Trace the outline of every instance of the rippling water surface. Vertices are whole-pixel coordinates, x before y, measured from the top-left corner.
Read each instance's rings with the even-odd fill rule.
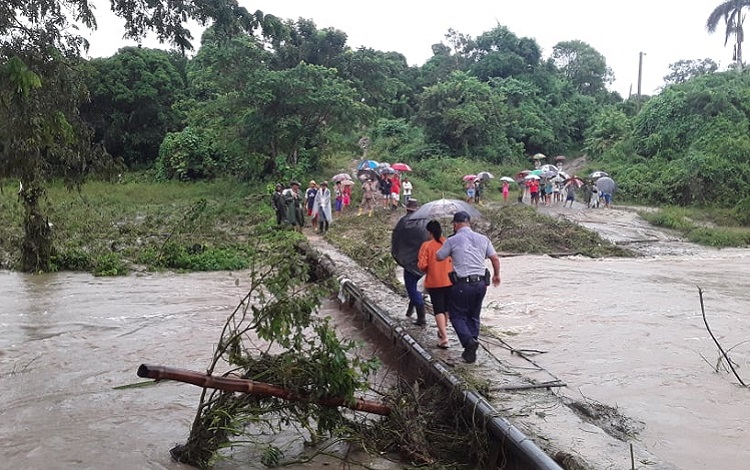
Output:
[[[750,381],[750,333],[750,252],[742,250],[708,251],[697,255],[642,259],[595,260],[522,256],[502,259],[503,285],[489,290],[483,322],[507,333],[508,341],[516,347],[548,350],[534,359],[569,385],[561,392],[579,400],[583,397],[616,406],[625,414],[647,424],[640,439],[653,454],[686,470],[745,469],[750,458],[750,411],[747,389],[740,388],[730,374],[712,372],[718,353],[703,324],[696,286],[704,288],[708,319],[717,337],[731,352],[745,380]],[[205,369],[225,319],[247,292],[241,276],[227,273],[153,274],[114,278],[96,278],[86,274],[65,273],[35,276],[0,271],[0,385],[3,401],[0,441],[3,468],[25,469],[116,468],[173,469],[185,467],[171,461],[167,449],[186,440],[201,390],[197,387],[169,382],[143,388],[117,390],[112,387],[141,381],[135,374],[140,363],[160,364],[197,370]],[[264,468],[261,464],[229,462],[220,468]],[[335,314],[332,304],[323,307]]]
[[[120,390],[113,387],[144,381],[135,375],[141,362],[205,371],[225,320],[246,293],[243,277],[225,273],[202,273],[185,275],[153,274],[114,278],[96,278],[86,274],[65,273],[33,276],[0,271],[0,388],[3,402],[0,426],[0,468],[25,469],[174,469],[187,467],[171,461],[168,451],[174,444],[186,442],[201,388],[167,381],[154,386]],[[251,458],[249,462],[224,462],[219,469],[267,468]],[[290,436],[281,435],[277,445],[300,445]],[[338,315],[334,303],[323,305],[324,313]],[[319,468],[319,461],[306,465],[301,464],[290,468]]]

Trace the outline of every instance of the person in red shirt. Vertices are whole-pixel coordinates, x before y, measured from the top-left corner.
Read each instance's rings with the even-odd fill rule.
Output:
[[[391,196],[392,210],[396,210],[398,208],[400,197],[400,189],[401,185],[400,178],[397,173],[391,176]]]

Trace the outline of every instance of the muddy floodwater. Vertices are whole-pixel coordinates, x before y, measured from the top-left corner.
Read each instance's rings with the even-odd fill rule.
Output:
[[[135,375],[140,363],[203,370],[207,367],[225,320],[247,292],[242,274],[216,273],[135,275],[117,278],[96,278],[86,274],[63,273],[37,276],[0,272],[0,386],[2,401],[0,428],[0,469],[183,469],[188,467],[170,460],[169,449],[186,441],[198,402],[201,388],[167,381],[153,386],[118,390],[114,387],[145,381]],[[218,469],[263,469],[256,456],[240,454],[238,460],[219,463]],[[302,444],[293,432],[279,437],[273,442],[292,458],[300,452]],[[333,301],[322,305],[322,313],[340,317],[345,316]],[[322,458],[312,463],[295,465],[286,468],[320,468]],[[344,323],[339,330],[350,337],[358,333]],[[377,468],[389,468],[386,461]]]
[[[703,322],[697,286],[702,287],[709,326],[725,349],[733,348],[730,354],[744,383],[750,383],[750,252],[746,250],[706,251],[699,255],[641,259],[614,259],[594,260],[582,258],[514,257],[502,259],[503,284],[497,289],[490,288],[483,316],[483,323],[505,333],[506,340],[516,348],[547,351],[533,359],[568,385],[559,392],[577,400],[588,399],[615,406],[622,414],[646,424],[638,439],[652,454],[685,470],[746,469],[750,460],[750,389],[740,387],[732,374],[713,371],[719,353]]]
[[[681,255],[626,259],[551,258],[539,255],[502,258],[503,284],[488,291],[483,323],[501,332],[513,347],[544,350],[533,359],[569,385],[559,393],[616,406],[623,414],[646,424],[638,439],[656,456],[685,470],[745,469],[750,458],[750,390],[741,388],[731,374],[713,372],[718,353],[702,321],[697,287],[702,286],[709,323],[722,345],[729,350],[743,379],[750,383],[750,250],[700,250]],[[176,469],[185,467],[171,461],[167,450],[186,439],[201,389],[169,382],[142,388],[117,390],[113,387],[140,381],[134,372],[143,362],[199,370],[205,369],[224,321],[246,292],[241,274],[222,273],[133,275],[119,278],[96,278],[86,274],[65,273],[37,276],[0,272],[0,385],[3,409],[0,424],[0,467],[18,469],[135,469]],[[265,468],[251,463],[226,462],[219,468]],[[323,307],[335,315],[335,302]]]

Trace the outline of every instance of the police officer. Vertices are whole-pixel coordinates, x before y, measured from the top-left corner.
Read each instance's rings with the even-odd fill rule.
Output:
[[[463,211],[455,212],[452,220],[454,235],[448,238],[436,255],[438,260],[443,260],[450,256],[452,259],[454,272],[452,278],[453,285],[451,289],[449,312],[451,323],[464,349],[461,357],[468,363],[474,363],[479,344],[478,340],[482,302],[485,296],[487,287],[490,283],[489,272],[485,267],[485,260],[490,258],[493,270],[491,280],[492,286],[500,286],[500,265],[498,256],[489,238],[472,230],[470,226],[470,215]]]

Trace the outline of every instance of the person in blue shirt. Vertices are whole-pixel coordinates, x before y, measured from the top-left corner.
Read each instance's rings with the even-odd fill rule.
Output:
[[[470,215],[463,211],[454,213],[452,221],[455,234],[448,238],[435,255],[439,261],[451,257],[453,264],[452,285],[450,295],[449,316],[452,325],[464,350],[462,357],[466,363],[474,363],[479,344],[478,339],[480,328],[480,314],[487,287],[491,283],[494,287],[501,284],[499,258],[489,238],[472,230],[470,226]],[[485,259],[490,259],[494,271],[490,281],[488,270],[485,266]]]

